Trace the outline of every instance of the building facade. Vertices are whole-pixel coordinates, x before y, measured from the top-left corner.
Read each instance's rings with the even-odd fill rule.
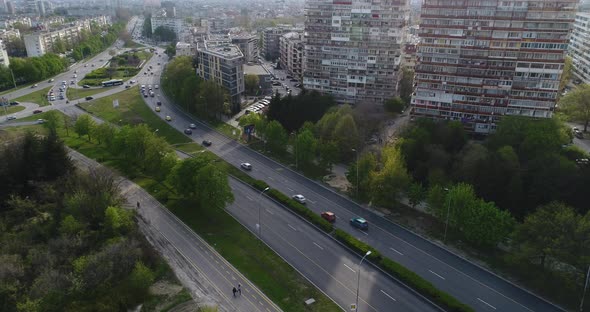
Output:
[[[81,31],[85,29],[90,30],[89,24],[86,28],[85,24],[77,25],[78,26],[66,27],[58,30],[50,31],[39,31],[29,34],[24,35],[24,42],[28,57],[32,57],[41,56],[49,52],[53,52],[53,46],[58,40],[65,44],[73,45],[79,41]]]
[[[285,33],[289,32],[289,28],[285,27],[273,27],[271,28],[267,28],[263,30],[262,37],[262,50],[263,56],[266,60],[273,61],[279,57],[279,51],[280,37]]]
[[[243,70],[244,56],[238,47],[226,41],[217,41],[205,40],[204,42],[198,43],[196,57],[197,66],[196,71],[197,75],[207,81],[213,81],[227,90],[231,100],[231,109],[234,113],[240,111],[241,97],[244,91],[244,74]]]
[[[418,61],[415,71],[415,92],[412,98],[412,115],[423,117],[461,121],[466,130],[484,134],[495,130],[496,124],[502,115],[514,115],[545,118],[551,117],[556,101],[568,40],[568,34],[575,15],[577,0],[541,0],[519,1],[481,0],[424,0],[422,5],[420,31],[421,42],[417,50]]]
[[[10,63],[9,60],[7,52],[3,42],[1,38],[0,40],[0,66],[3,66],[1,65],[8,67]]]
[[[240,34],[230,34],[231,42],[239,47],[244,55],[244,62],[257,62],[259,55],[259,49],[258,47],[259,41],[257,36],[253,34],[242,33]]]
[[[178,42],[176,45],[176,56],[188,56],[192,57],[195,56],[196,52],[196,46],[193,45],[189,43],[182,42]]]
[[[574,77],[587,84],[590,83],[590,13],[584,12],[577,12],[568,48],[569,55],[572,57],[572,72]]]
[[[152,34],[160,26],[169,28],[174,31],[179,39],[183,37],[184,28],[184,24],[183,20],[179,18],[157,17],[151,17]]]
[[[306,89],[333,95],[338,102],[351,104],[372,103],[380,105],[386,100],[396,96],[403,42],[403,36],[409,15],[408,0],[308,0],[305,7],[306,15],[304,45],[303,83]]]
[[[303,56],[303,37],[302,33],[296,32],[289,32],[280,37],[280,48],[279,46],[280,53],[280,66],[290,74],[300,80],[302,78]]]

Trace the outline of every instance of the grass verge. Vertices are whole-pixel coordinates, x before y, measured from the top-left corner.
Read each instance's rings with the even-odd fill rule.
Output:
[[[100,87],[102,88],[93,88],[89,89],[79,88],[67,88],[66,93],[67,98],[71,101],[73,100],[82,99],[86,97],[86,96],[90,96],[103,92],[107,91],[115,87],[104,87],[106,88]]]
[[[0,109],[0,116],[2,116],[9,115],[23,110],[26,108],[23,106],[18,105],[14,106],[10,106],[2,107]]]
[[[121,126],[126,124],[135,125],[142,123],[146,123],[153,129],[158,131],[158,135],[165,137],[170,144],[191,143],[190,139],[176,130],[166,122],[159,118],[148,106],[144,104],[137,86],[136,86],[125,91],[106,97],[80,104],[79,107],[96,116],[102,119]],[[119,99],[119,107],[113,107],[113,100]]]
[[[45,88],[11,100],[11,101],[26,102],[39,104],[41,106],[45,106],[50,105],[50,103],[47,99],[47,95],[49,91],[52,87],[51,86],[46,88]]]

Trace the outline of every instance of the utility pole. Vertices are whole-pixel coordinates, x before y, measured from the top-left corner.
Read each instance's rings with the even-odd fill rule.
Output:
[[[585,295],[587,289],[590,276],[590,267],[589,265],[588,270],[586,276],[585,283],[584,285],[582,297],[580,305],[580,312],[583,312]]]

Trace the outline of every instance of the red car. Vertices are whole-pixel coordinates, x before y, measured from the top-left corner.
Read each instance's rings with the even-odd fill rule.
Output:
[[[44,112],[41,110],[35,110],[34,109],[33,114],[38,114]]]
[[[321,213],[321,217],[328,221],[332,223],[336,221],[336,217],[334,213],[332,212],[326,211]]]

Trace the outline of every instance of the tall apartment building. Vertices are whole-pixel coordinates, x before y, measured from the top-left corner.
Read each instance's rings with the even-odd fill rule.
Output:
[[[60,39],[64,44],[68,44],[72,45],[78,42],[80,33],[83,29],[90,30],[89,24],[82,24],[77,26],[67,27],[58,30],[50,31],[38,31],[30,34],[24,35],[24,42],[28,57],[32,57],[41,56],[48,52],[52,52],[53,44]],[[83,26],[87,25],[87,27]]]
[[[226,89],[231,99],[231,109],[234,113],[240,111],[241,97],[244,91],[244,74],[243,70],[244,56],[238,47],[225,40],[217,41],[206,40],[197,44],[196,63],[197,63],[196,74],[207,81],[213,81]]]
[[[415,93],[412,99],[412,115],[439,119],[460,120],[466,129],[478,133],[487,133],[494,130],[500,117],[504,115],[516,115],[534,117],[551,117],[555,104],[568,41],[568,33],[575,14],[577,0],[540,0],[518,1],[488,0],[424,0],[422,5],[420,31],[421,43],[418,48],[418,63],[415,69]]]
[[[13,1],[6,1],[6,8],[7,14],[11,14],[12,15],[16,14],[16,11],[15,6]]]
[[[184,23],[182,19],[178,18],[170,18],[163,16],[157,17],[152,15],[151,20],[152,33],[160,26],[169,28],[174,31],[179,39],[180,41],[184,30]]]
[[[1,38],[0,40],[0,66],[3,66],[1,65],[8,67],[10,63],[9,60],[7,52],[3,42]]]
[[[282,27],[273,27],[264,29],[262,33],[262,51],[263,57],[267,60],[276,60],[279,56],[279,49],[280,37],[284,34],[290,31],[289,27],[280,26]]]
[[[253,34],[245,33],[238,34],[230,34],[231,42],[239,47],[244,55],[244,62],[257,62],[259,55],[259,50],[258,45],[259,41],[257,36]]]
[[[585,83],[590,83],[590,13],[584,12],[577,12],[568,48],[569,55],[572,57],[572,72],[575,78],[579,79]]]
[[[289,32],[280,37],[280,66],[290,74],[296,78],[301,79],[302,75],[303,57],[303,37],[302,33],[296,32]]]
[[[303,83],[306,89],[332,94],[338,102],[351,104],[362,103],[372,103],[380,105],[386,100],[396,96],[403,41],[403,36],[409,15],[408,0],[306,0],[305,44],[303,76]]]

